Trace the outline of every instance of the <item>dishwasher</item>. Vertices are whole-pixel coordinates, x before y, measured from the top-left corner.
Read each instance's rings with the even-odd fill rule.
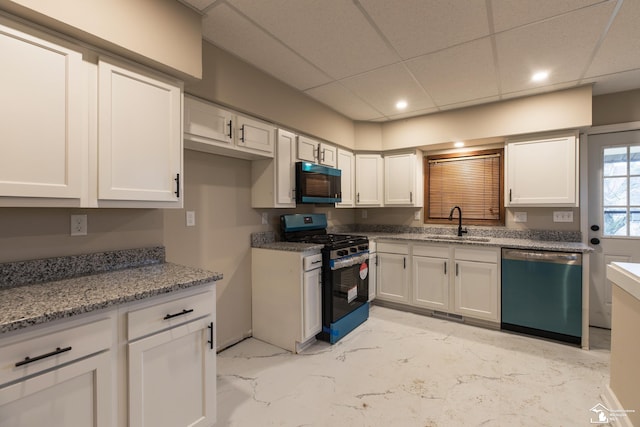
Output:
[[[576,253],[540,251],[502,248],[501,329],[538,336],[575,344],[581,344],[582,328],[582,254]]]

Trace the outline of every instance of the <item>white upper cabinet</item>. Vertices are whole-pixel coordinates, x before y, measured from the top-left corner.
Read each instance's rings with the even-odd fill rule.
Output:
[[[335,168],[337,165],[337,148],[329,144],[315,140],[306,136],[300,135],[298,138],[298,144],[297,158],[301,161],[305,161],[319,164]]]
[[[3,59],[0,69],[0,118],[0,133],[2,140],[0,147],[0,206],[30,206],[42,198],[48,198],[47,206],[80,206],[83,191],[82,184],[83,167],[87,153],[86,118],[86,75],[84,71],[81,51],[70,44],[0,18],[0,55]]]
[[[182,135],[182,90],[177,82],[117,64],[112,60],[100,59],[98,66],[98,200],[105,200],[162,202],[164,207],[181,207]]]
[[[298,136],[297,149],[297,156],[298,160],[316,163],[318,162],[318,152],[319,142],[305,136]]]
[[[422,157],[419,152],[388,155],[384,156],[384,166],[385,170],[384,175],[384,193],[385,205],[392,205],[422,207],[423,203],[423,174]]]
[[[274,140],[275,128],[273,125],[243,116],[237,116],[236,144],[241,147],[259,152],[266,156],[273,157],[274,149]]]
[[[253,208],[290,208],[296,206],[295,195],[295,170],[296,134],[278,128],[277,133],[274,159],[267,159],[255,160],[251,162],[252,184],[251,191]]]
[[[341,184],[342,202],[336,204],[336,207],[355,207],[355,191],[355,158],[353,153],[349,151],[341,149],[337,149],[337,168],[341,170]]]
[[[514,142],[508,143],[505,148],[506,168],[505,206],[578,206],[579,201],[578,184],[578,145],[576,136],[570,136],[540,140]]]
[[[359,207],[362,206],[369,206],[374,207],[379,206],[383,206],[383,160],[381,155],[377,154],[356,154],[355,158],[356,180],[356,184],[355,205]]]
[[[184,101],[184,129],[185,139],[190,140],[208,143],[220,143],[229,146],[233,144],[233,114],[227,110],[198,100],[189,96],[185,96]]]
[[[240,115],[234,112],[205,101],[189,96],[185,96],[184,117],[184,146],[188,149],[250,160],[274,157],[275,127],[271,124]]]

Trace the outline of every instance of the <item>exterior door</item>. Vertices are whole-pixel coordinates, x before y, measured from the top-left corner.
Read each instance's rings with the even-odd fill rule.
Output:
[[[611,284],[606,278],[606,265],[612,262],[640,262],[640,130],[590,135],[588,140],[589,236],[594,251],[590,257],[590,325],[607,328],[611,328]]]

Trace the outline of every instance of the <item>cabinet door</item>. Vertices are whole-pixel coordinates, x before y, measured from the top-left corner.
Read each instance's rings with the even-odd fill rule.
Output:
[[[2,100],[0,104],[0,134],[3,142],[0,151],[0,196],[60,199],[63,206],[79,206],[82,192],[82,164],[87,155],[88,139],[82,128],[87,124],[86,115],[87,107],[86,76],[82,61],[82,54],[63,42],[59,45],[3,25],[9,21],[0,18],[0,55],[4,58],[0,71],[0,91]],[[44,37],[48,37],[25,28],[24,30]],[[21,200],[16,200],[16,205],[20,205]]]
[[[449,311],[449,260],[446,258],[437,258],[417,256],[413,256],[413,304],[424,307],[445,312]]]
[[[337,148],[328,144],[324,143],[320,143],[319,147],[319,151],[320,155],[319,163],[323,165],[336,168],[337,162]]]
[[[507,206],[578,206],[577,187],[577,145],[575,136],[537,141],[516,142],[507,144],[506,149],[507,175],[505,189],[505,198]]]
[[[356,166],[356,206],[383,206],[383,165],[382,156],[375,154],[357,154],[355,162]]]
[[[498,306],[498,273],[497,264],[455,260],[455,312],[462,315],[492,321],[499,321]]]
[[[210,316],[204,319],[197,320],[133,342],[128,345],[129,351],[129,427],[163,427],[210,426],[214,424],[216,416],[216,396],[215,347],[214,326]]]
[[[166,207],[181,207],[182,132],[182,90],[175,82],[161,79],[100,60],[99,65],[99,132],[98,136],[99,172],[98,199],[161,202],[166,202]]]
[[[111,360],[109,351],[78,361],[14,384],[0,388],[0,427],[110,427],[114,425],[112,421],[111,388],[112,390]]]
[[[322,330],[321,291],[321,268],[316,269],[304,272],[303,285],[303,332],[302,343],[313,337]]]
[[[355,203],[354,198],[355,176],[355,159],[353,154],[349,151],[341,149],[337,149],[337,168],[341,170],[341,180],[342,202],[337,204],[336,207],[354,207]]]
[[[318,158],[318,152],[319,142],[305,136],[298,136],[297,149],[297,156],[298,160],[312,162],[317,164]]]
[[[384,161],[385,172],[384,179],[385,184],[384,188],[385,204],[413,206],[417,199],[416,188],[416,158],[415,154],[401,154],[399,155],[393,155],[385,156]]]
[[[377,253],[371,253],[369,261],[369,299],[367,300],[371,301],[375,299],[377,294],[377,287],[378,265]]]
[[[273,157],[274,149],[274,138],[275,128],[269,124],[242,116],[237,116],[236,144],[241,147],[255,151],[267,157]]]
[[[230,111],[198,100],[190,97],[184,97],[184,132],[186,137],[198,140],[201,138],[216,143],[221,143],[227,145],[232,145],[233,141],[233,115]]]
[[[409,302],[408,270],[407,265],[407,255],[386,253],[378,252],[377,257],[378,264],[377,291],[377,298],[397,302]]]
[[[275,180],[276,190],[276,207],[295,207],[295,145],[296,137],[293,133],[286,131],[278,130],[277,135],[277,144],[275,156],[275,163],[276,176]]]

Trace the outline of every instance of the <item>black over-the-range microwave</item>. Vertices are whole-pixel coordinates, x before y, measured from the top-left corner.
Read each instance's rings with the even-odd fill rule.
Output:
[[[342,201],[341,186],[341,170],[308,162],[296,162],[296,203],[338,203]]]

